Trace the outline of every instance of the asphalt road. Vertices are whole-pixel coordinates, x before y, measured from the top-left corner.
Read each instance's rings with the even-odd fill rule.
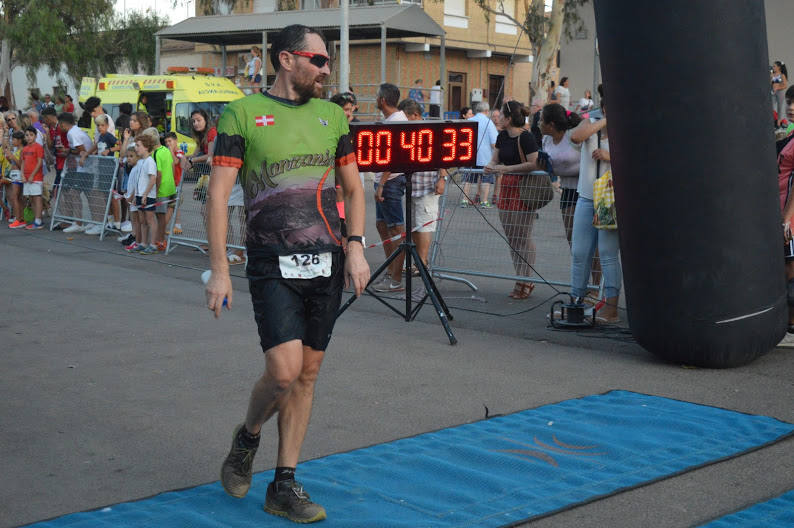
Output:
[[[242,267],[235,268],[233,309],[216,322],[204,307],[199,275],[208,259],[184,247],[167,256],[142,257],[125,254],[117,243],[79,234],[9,231],[3,224],[0,228],[3,313],[0,330],[0,527],[12,526],[216,480],[231,429],[243,416],[250,387],[263,366]],[[439,286],[455,316],[452,327],[460,343],[451,347],[432,309],[425,307],[415,322],[406,323],[372,298],[360,298],[339,321],[318,384],[314,411],[302,458],[313,458],[481,419],[486,404],[492,413],[506,413],[614,389],[626,389],[794,421],[794,352],[776,349],[746,367],[728,370],[695,369],[661,362],[637,346],[624,328],[566,333],[546,326],[551,287],[539,286],[529,301],[509,301],[510,282],[482,278],[475,293],[459,282],[441,281]],[[758,451],[589,504],[531,523],[532,527],[680,527],[696,525],[794,488],[794,438]],[[268,423],[255,471],[274,467],[274,426]],[[373,265],[384,258],[381,251],[368,251]]]

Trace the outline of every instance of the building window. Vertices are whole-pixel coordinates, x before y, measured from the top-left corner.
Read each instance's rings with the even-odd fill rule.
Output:
[[[499,33],[515,35],[517,34],[517,26],[508,17],[501,15],[496,15],[495,20],[495,32]],[[504,13],[514,18],[515,18],[515,0],[501,0],[501,5]]]
[[[444,0],[444,25],[446,26],[466,29],[468,26],[468,19],[466,11],[466,0]]]

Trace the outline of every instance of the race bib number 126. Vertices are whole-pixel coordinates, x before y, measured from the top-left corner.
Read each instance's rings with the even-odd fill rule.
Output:
[[[279,256],[279,265],[282,277],[289,279],[309,279],[322,276],[325,277],[330,277],[331,273],[332,261],[330,252],[315,254],[296,254],[284,256]]]

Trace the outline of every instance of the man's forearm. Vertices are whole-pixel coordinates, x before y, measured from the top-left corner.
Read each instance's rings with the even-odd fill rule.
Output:
[[[355,235],[360,236],[364,234],[365,226],[365,201],[363,188],[359,185],[354,187],[353,189],[345,193],[345,201],[349,209],[346,216],[347,231],[349,235]]]
[[[213,272],[228,272],[228,262],[226,256],[226,242],[228,227],[228,192],[224,197],[219,185],[210,185],[208,189],[207,198],[207,232],[209,247],[210,265]],[[210,181],[212,184],[212,177]]]

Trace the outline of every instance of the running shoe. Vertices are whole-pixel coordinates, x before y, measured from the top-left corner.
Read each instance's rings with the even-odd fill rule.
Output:
[[[81,232],[85,231],[86,228],[83,226],[75,223],[68,227],[64,229],[63,230],[64,233],[74,233]]]
[[[252,477],[252,465],[254,457],[258,448],[256,447],[250,448],[244,447],[242,442],[237,438],[244,424],[240,424],[234,429],[231,450],[222,464],[221,473],[221,482],[227,494],[237,498],[241,498],[245,496],[250,488]],[[268,498],[270,494],[270,490],[268,488]]]
[[[43,225],[42,222],[36,222],[29,224],[24,228],[27,230],[38,230],[43,229]]]
[[[132,232],[133,228],[132,223],[128,220],[129,221],[124,221],[120,226],[120,230],[125,233],[129,233]]]
[[[466,208],[473,204],[468,200],[464,199],[462,201],[461,199],[460,206],[462,208]]]
[[[488,209],[493,208],[493,204],[491,202],[485,201],[480,204],[480,207],[483,208]]]
[[[166,242],[157,242],[156,245],[156,249],[160,252],[165,252],[166,250],[167,245]]]
[[[94,235],[92,236],[100,235],[102,232],[102,228],[100,225],[96,224],[92,224],[92,225],[85,229],[84,234],[89,235]]]
[[[7,226],[11,229],[17,229],[24,228],[27,224],[23,221],[17,220]]]
[[[322,506],[311,501],[310,497],[301,484],[294,480],[271,482],[268,487],[264,509],[267,513],[283,517],[298,523],[311,523],[326,519],[326,511]]]
[[[143,255],[149,255],[156,254],[158,253],[158,249],[154,246],[149,245],[151,246],[148,246],[139,252]]]
[[[124,249],[128,252],[133,252],[138,250],[140,245],[136,242],[133,241],[133,242],[125,246]]]

